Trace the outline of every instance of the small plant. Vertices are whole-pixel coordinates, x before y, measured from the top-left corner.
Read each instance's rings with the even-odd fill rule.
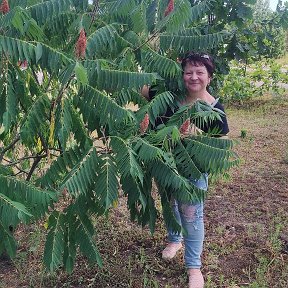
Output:
[[[241,129],[240,136],[240,137],[244,139],[245,137],[246,139],[247,134],[247,130],[245,129]]]

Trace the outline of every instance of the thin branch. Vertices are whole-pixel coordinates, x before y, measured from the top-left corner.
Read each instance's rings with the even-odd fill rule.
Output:
[[[51,83],[53,78],[52,75],[52,74],[48,76],[50,76],[46,87],[44,90],[47,92],[49,91],[50,83]],[[44,81],[44,77],[43,75],[43,79]]]
[[[15,174],[14,175],[14,176],[20,174],[18,173],[23,173],[28,174],[28,172],[20,168],[18,168],[20,167],[16,165],[17,163],[18,162],[14,162],[15,168],[19,170],[19,172]],[[3,160],[9,163],[14,163],[12,161],[7,159],[3,157]],[[5,167],[12,166],[9,164],[7,165],[5,165]]]
[[[49,150],[52,150],[60,153],[60,154],[64,151],[61,149],[53,147],[49,147]]]
[[[134,49],[133,52],[134,52],[138,50],[145,45],[154,38],[156,37],[159,32],[158,30],[154,32],[151,36],[152,37],[150,37],[144,42]]]
[[[50,112],[51,113],[54,108],[55,105],[60,103],[65,90],[66,90],[66,89],[70,84],[70,83],[74,77],[74,75],[71,75],[70,79],[67,81],[66,85],[63,85],[60,90],[58,95],[54,102],[52,102],[52,106]]]
[[[99,0],[94,0],[93,3],[94,7],[93,8],[92,15],[91,24],[90,22],[89,29],[90,29],[96,17],[98,8],[99,8]]]
[[[35,79],[35,80],[40,87],[40,84],[36,73],[32,66],[31,67],[32,73]]]
[[[20,158],[16,161],[12,162],[13,161],[9,161],[6,159],[4,160],[10,163],[4,166],[6,167],[13,166],[21,162],[22,161],[29,159],[35,159],[39,157],[39,155],[33,155],[31,156],[27,156]]]
[[[14,176],[14,177],[22,173],[28,174],[29,173],[25,171],[21,169],[20,169],[17,167],[19,170],[18,172],[13,174],[12,176]]]
[[[18,135],[7,147],[3,148],[2,152],[1,150],[0,158],[0,162],[1,162],[4,156],[7,151],[14,147],[14,146],[20,139],[20,135]]]

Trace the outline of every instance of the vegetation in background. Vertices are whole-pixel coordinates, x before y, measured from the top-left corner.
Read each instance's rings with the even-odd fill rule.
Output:
[[[223,84],[218,93],[219,97],[225,102],[231,104],[243,105],[246,101],[264,96],[270,94],[277,96],[282,96],[287,93],[288,73],[288,66],[278,64],[274,59],[263,61],[259,61],[252,65],[242,64],[236,61],[232,61],[231,64],[230,73],[224,77]]]

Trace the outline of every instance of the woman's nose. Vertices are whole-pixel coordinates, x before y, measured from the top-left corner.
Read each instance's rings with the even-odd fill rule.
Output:
[[[191,73],[191,79],[197,79],[197,74],[195,73]]]

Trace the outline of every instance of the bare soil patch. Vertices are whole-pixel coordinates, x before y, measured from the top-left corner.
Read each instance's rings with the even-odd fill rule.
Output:
[[[244,108],[231,108],[227,109],[230,126],[230,137],[239,143],[234,148],[242,160],[241,165],[231,171],[229,180],[220,179],[212,181],[206,205],[205,221],[206,225],[206,238],[203,259],[203,270],[206,280],[206,287],[265,287],[274,288],[288,287],[288,167],[288,106],[287,99],[268,99],[270,100],[252,102]],[[154,235],[151,235],[148,228],[142,228],[130,222],[125,203],[126,199],[122,196],[118,207],[112,211],[109,217],[95,220],[95,225],[98,229],[97,241],[103,260],[104,268],[90,266],[83,257],[79,257],[73,274],[69,275],[60,269],[54,274],[46,273],[41,263],[45,229],[43,223],[36,223],[28,227],[19,227],[16,233],[19,243],[18,255],[11,261],[4,258],[0,260],[0,288],[31,287],[131,287],[135,288],[154,287],[187,287],[187,282],[182,253],[170,262],[162,262],[161,252],[165,244],[165,229],[160,216]]]

